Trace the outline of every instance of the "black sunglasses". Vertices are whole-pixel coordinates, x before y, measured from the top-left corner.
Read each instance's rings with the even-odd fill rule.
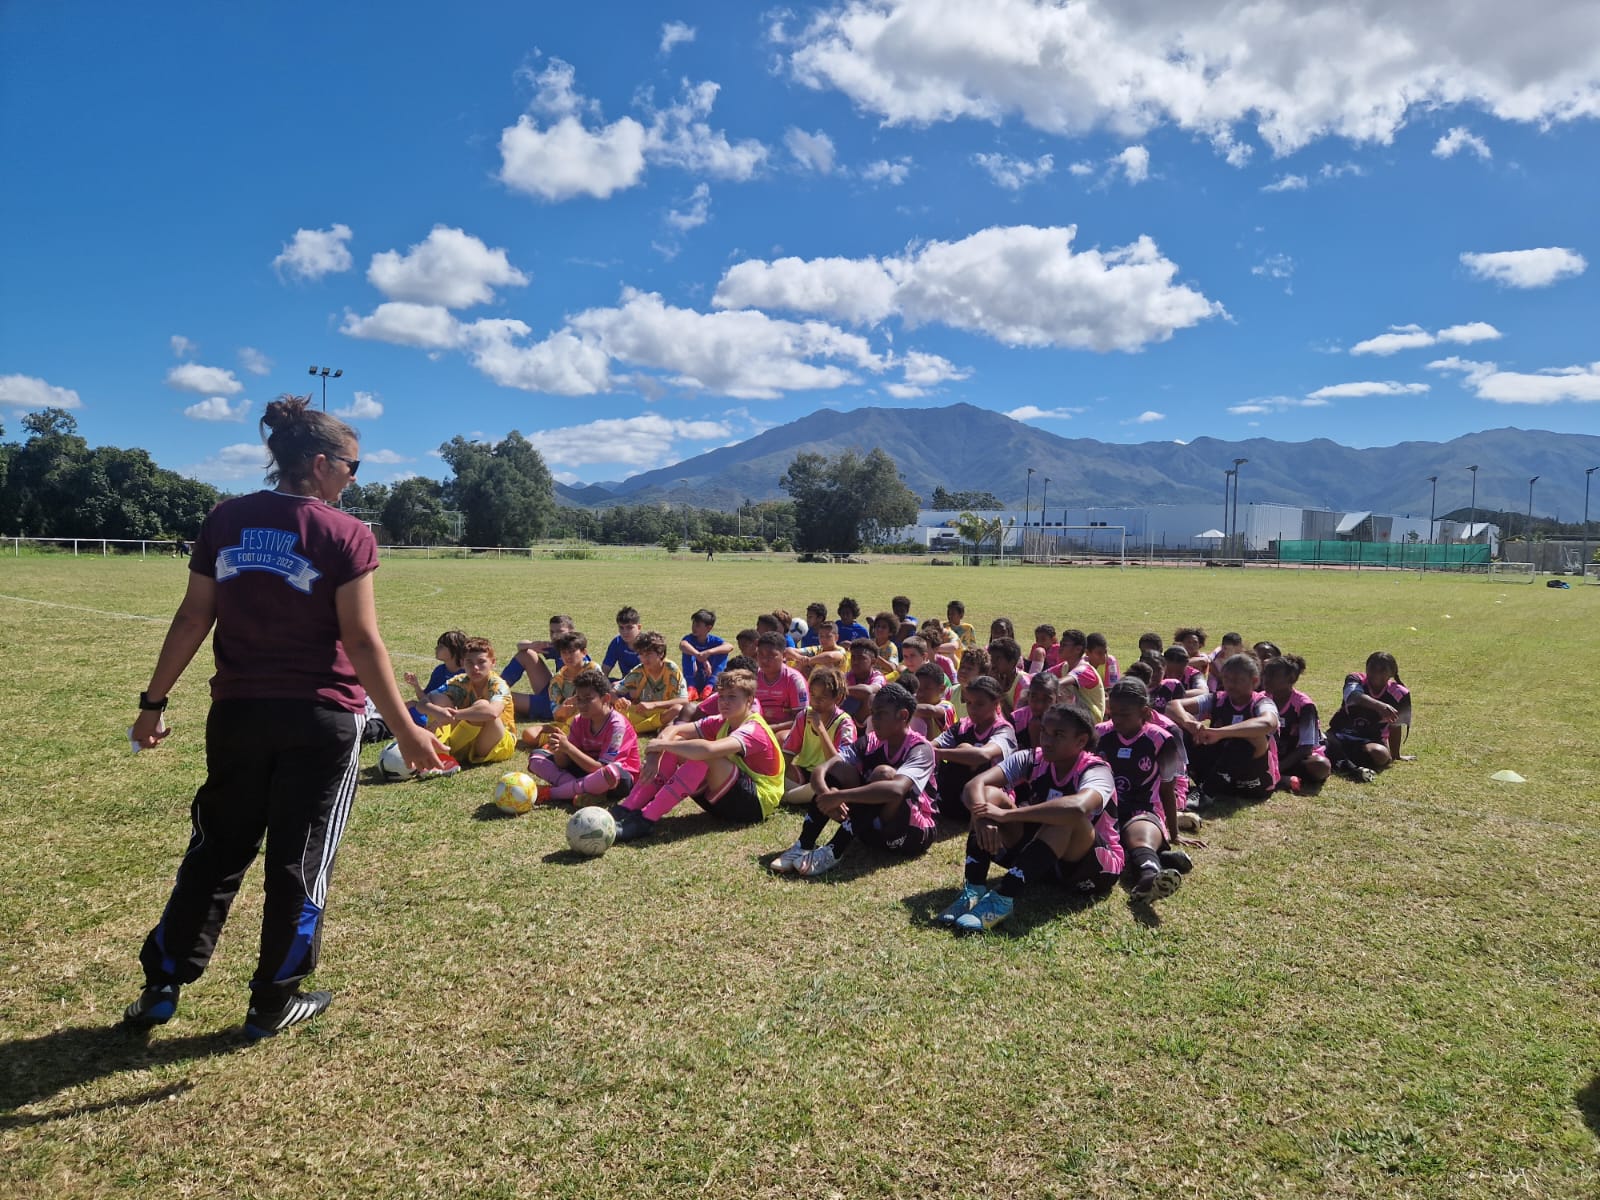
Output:
[[[361,464],[360,458],[353,459],[337,455],[326,455],[330,459],[340,461],[346,464],[352,477],[356,475]]]

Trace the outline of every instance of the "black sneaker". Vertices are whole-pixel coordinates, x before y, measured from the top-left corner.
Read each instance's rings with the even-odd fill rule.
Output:
[[[616,821],[616,829],[615,842],[622,843],[642,839],[651,835],[655,830],[657,822],[644,817],[640,811],[624,809]]]
[[[1191,857],[1186,851],[1179,849],[1169,849],[1158,852],[1158,857],[1161,867],[1165,869],[1175,870],[1182,875],[1186,875],[1192,871],[1194,865]]]
[[[332,999],[331,991],[322,990],[305,993],[294,993],[281,1009],[263,1011],[252,1005],[248,1011],[244,1027],[245,1037],[254,1041],[274,1036],[294,1025],[313,1019],[327,1009]]]
[[[175,1015],[179,999],[179,986],[175,984],[146,986],[139,997],[125,1008],[122,1023],[129,1028],[144,1030],[166,1023]]]

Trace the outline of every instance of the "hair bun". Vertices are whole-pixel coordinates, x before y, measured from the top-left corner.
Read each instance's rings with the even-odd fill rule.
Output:
[[[310,398],[291,395],[285,395],[268,403],[261,422],[274,431],[285,428],[299,421],[303,416]]]

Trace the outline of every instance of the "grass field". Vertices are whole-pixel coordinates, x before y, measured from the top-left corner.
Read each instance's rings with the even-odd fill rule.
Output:
[[[123,734],[184,581],[175,562],[35,558],[0,563],[0,619],[19,694],[19,729],[0,753],[0,833],[7,851],[0,900],[0,1193],[7,1197],[185,1196],[1232,1197],[1589,1197],[1600,1195],[1600,897],[1591,874],[1600,811],[1592,680],[1600,677],[1600,587],[1563,591],[1432,576],[1292,572],[1066,571],[676,562],[388,562],[377,576],[382,625],[398,669],[426,667],[436,634],[457,625],[508,646],[568,610],[602,647],[624,601],[674,639],[708,601],[729,635],[761,609],[855,594],[870,613],[904,590],[924,616],[959,594],[981,631],[995,615],[1103,630],[1126,660],[1140,631],[1193,623],[1270,638],[1311,660],[1305,687],[1329,711],[1341,677],[1375,648],[1392,649],[1417,697],[1416,755],[1369,787],[1334,780],[1319,798],[1283,796],[1207,824],[1195,874],[1143,921],[1120,894],[1086,907],[1029,897],[1002,933],[959,941],[929,923],[957,886],[961,842],[945,839],[920,861],[887,864],[860,851],[817,882],[771,878],[762,863],[794,838],[797,816],[734,831],[679,811],[655,840],[583,862],[565,853],[560,814],[484,819],[495,768],[438,781],[363,788],[339,861],[318,983],[337,992],[323,1020],[249,1049],[238,1038],[260,911],[257,876],[248,880],[210,973],[186,992],[179,1018],[141,1042],[111,1028],[138,986],[137,945],[159,913],[187,835],[187,802],[200,777],[208,649],[174,694],[165,746],[131,758]],[[1490,782],[1506,766],[1528,778],[1522,787]]]

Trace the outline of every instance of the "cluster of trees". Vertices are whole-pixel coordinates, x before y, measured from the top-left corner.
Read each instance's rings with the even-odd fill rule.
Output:
[[[865,545],[882,543],[892,530],[915,523],[920,499],[904,482],[894,461],[880,448],[864,456],[849,450],[834,458],[811,452],[798,454],[780,479],[780,485],[794,500],[797,532],[796,547],[805,552],[853,552]]]
[[[157,466],[145,450],[87,446],[71,414],[57,407],[23,415],[21,425],[28,436],[24,442],[0,444],[0,529],[25,536],[149,539],[195,536],[202,520],[221,496],[215,488]]]
[[[936,510],[997,510],[1006,506],[990,491],[950,491],[941,486],[936,486],[930,498],[929,507]]]
[[[756,502],[746,499],[735,512],[662,503],[623,505],[594,510],[565,507],[558,508],[551,536],[579,538],[603,544],[664,545],[672,552],[685,545],[716,550],[783,548],[794,545],[796,533],[793,503],[785,501]]]

